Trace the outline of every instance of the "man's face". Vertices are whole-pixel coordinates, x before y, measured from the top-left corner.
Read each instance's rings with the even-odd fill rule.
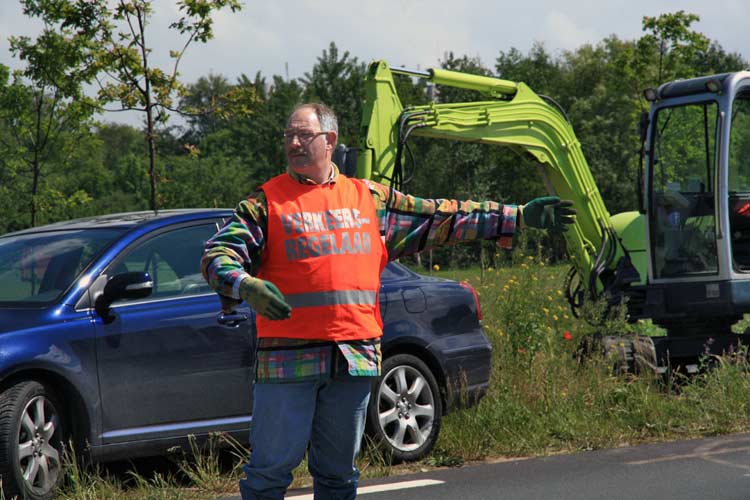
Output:
[[[310,177],[321,174],[325,175],[329,172],[331,155],[335,138],[333,132],[321,133],[320,123],[313,108],[300,108],[291,115],[285,131],[285,152],[289,167],[295,172]]]

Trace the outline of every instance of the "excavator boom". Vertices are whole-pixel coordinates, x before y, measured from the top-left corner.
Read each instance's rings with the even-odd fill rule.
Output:
[[[356,175],[388,184],[398,180],[398,169],[401,147],[410,135],[506,146],[523,155],[530,156],[538,163],[543,180],[549,193],[573,201],[578,213],[576,223],[565,234],[567,251],[585,287],[595,296],[607,286],[600,280],[608,268],[613,269],[628,252],[623,247],[570,124],[559,109],[535,93],[526,84],[438,69],[423,72],[389,68],[385,62],[379,61],[369,67],[366,83],[366,96],[361,133],[363,143],[359,150]],[[432,83],[479,91],[489,98],[484,101],[403,107],[396,92],[392,74],[402,74],[424,78]],[[637,223],[638,214],[631,214],[626,225]],[[644,273],[640,273],[635,281],[640,281]]]

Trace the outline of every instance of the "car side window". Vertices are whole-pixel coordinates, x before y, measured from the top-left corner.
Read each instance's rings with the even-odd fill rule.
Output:
[[[394,272],[390,266],[386,266],[381,273],[380,278],[381,276],[381,280],[391,280],[395,278],[396,276]]]
[[[212,292],[200,273],[200,260],[206,241],[217,232],[217,227],[215,223],[201,225],[189,226],[158,234],[136,245],[117,263],[111,275],[127,272],[149,272],[153,281],[153,292],[147,300],[199,295]]]

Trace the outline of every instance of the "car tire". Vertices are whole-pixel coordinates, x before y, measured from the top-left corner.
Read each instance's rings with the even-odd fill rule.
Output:
[[[53,392],[43,385],[34,381],[23,381],[7,388],[0,395],[0,477],[2,481],[2,491],[6,498],[18,497],[31,500],[48,500],[53,498],[63,476],[62,460],[63,434],[62,408]]]
[[[383,360],[382,375],[374,384],[368,411],[368,428],[375,442],[384,453],[386,460],[392,463],[396,463],[421,459],[431,451],[437,440],[440,431],[442,412],[442,400],[435,377],[425,363],[417,357],[407,354],[399,354]]]

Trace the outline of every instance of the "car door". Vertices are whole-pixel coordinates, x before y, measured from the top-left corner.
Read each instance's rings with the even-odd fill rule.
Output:
[[[117,301],[111,307],[115,319],[108,324],[96,318],[98,367],[102,407],[102,439],[104,444],[135,440],[177,436],[212,431],[226,431],[247,428],[251,411],[251,386],[254,363],[254,323],[251,310],[245,306],[244,310],[250,319],[235,326],[223,326],[216,321],[221,307],[217,295],[207,285],[200,274],[199,263],[205,241],[217,231],[217,223],[206,221],[158,231],[140,239],[119,256],[106,271],[109,277],[122,272],[145,271],[151,274],[154,286],[150,297],[134,301]]]

